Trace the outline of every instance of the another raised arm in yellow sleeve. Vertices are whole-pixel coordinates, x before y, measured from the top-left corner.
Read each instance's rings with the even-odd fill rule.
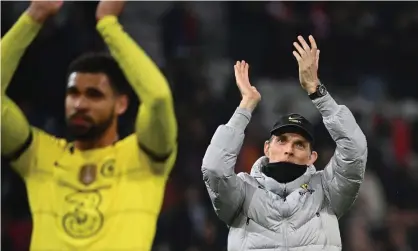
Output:
[[[30,177],[30,171],[38,167],[38,173],[41,168],[36,166],[40,158],[51,153],[51,149],[61,149],[65,142],[54,137],[36,128],[31,127],[23,113],[19,108],[10,98],[6,96],[6,91],[9,84],[27,47],[31,44],[41,28],[41,25],[34,21],[25,12],[15,24],[5,35],[1,40],[1,134],[1,155],[10,161],[14,169],[24,178]]]
[[[1,151],[2,156],[11,159],[15,159],[26,150],[31,140],[31,131],[30,126],[22,112],[14,102],[6,96],[6,90],[18,66],[20,60],[26,49],[37,35],[41,27],[42,26],[34,21],[25,13],[19,19],[9,31],[4,36],[1,40],[1,125],[1,134],[2,132],[1,142],[2,146]]]
[[[137,118],[136,129],[139,145],[155,164],[154,167],[159,169],[163,168],[167,171],[172,168],[172,161],[166,161],[177,153],[177,124],[174,111],[172,94],[168,83],[166,79],[152,60],[148,56],[123,29],[115,16],[108,16],[101,19],[98,23],[97,28],[108,46],[112,55],[119,64],[132,87],[139,97],[141,104]],[[160,164],[170,162],[169,164],[162,165]]]
[[[5,95],[6,90],[17,68],[21,58],[25,52],[27,48],[31,43],[41,29],[41,25],[32,20],[31,17],[24,13],[7,33],[3,37],[1,40],[1,95]]]

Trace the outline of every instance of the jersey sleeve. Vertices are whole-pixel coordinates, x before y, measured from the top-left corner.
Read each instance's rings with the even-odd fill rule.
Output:
[[[98,22],[97,28],[104,39],[112,55],[118,63],[136,94],[141,102],[136,124],[136,131],[137,141],[142,151],[148,156],[151,167],[155,173],[168,173],[171,171],[173,159],[177,153],[177,123],[174,110],[173,99],[169,85],[166,79],[157,66],[144,51],[123,29],[115,16],[107,16]]]
[[[33,174],[38,173],[51,173],[53,170],[48,170],[48,166],[50,168],[53,166],[51,162],[49,165],[42,166],[43,161],[49,157],[53,156],[62,150],[65,144],[65,140],[57,138],[35,127],[31,127],[31,141],[27,143],[27,148],[15,159],[11,161],[12,167],[24,178],[30,178]]]
[[[52,136],[38,129],[31,127],[23,113],[17,105],[6,95],[6,91],[17,68],[21,58],[30,44],[35,38],[42,26],[37,23],[25,12],[8,32],[4,36],[1,40],[1,137],[1,151],[2,157],[9,161],[14,169],[25,178],[30,176],[34,170],[40,170],[38,166],[38,159],[42,156],[52,156],[48,152],[58,145],[59,140]]]
[[[121,157],[129,162],[128,169],[133,170],[140,170],[141,173],[152,175],[159,179],[167,180],[171,171],[174,166],[176,160],[177,152],[172,153],[169,158],[163,162],[156,162],[148,156],[148,153],[143,150],[139,145],[135,134],[132,134],[127,137],[119,141],[117,145],[119,150],[121,153]],[[177,148],[174,150],[177,151]]]
[[[7,89],[23,55],[40,30],[41,26],[35,22],[25,13],[24,13],[8,32],[1,38],[1,131],[2,135],[1,140],[2,145],[1,150],[2,157],[9,159],[13,159],[24,149],[30,140],[30,125],[20,109],[6,94]]]
[[[1,38],[1,94],[5,95],[7,87],[10,83],[13,76],[19,64],[21,58],[25,52],[28,47],[32,42],[41,29],[41,25],[32,20],[30,16],[24,13],[8,32]]]
[[[1,129],[2,135],[1,139],[2,147],[2,156],[11,163],[11,166],[25,179],[31,176],[34,172],[41,171],[48,172],[51,170],[46,170],[41,166],[38,165],[40,158],[51,156],[51,153],[55,153],[65,145],[65,140],[56,138],[37,128],[30,126],[20,109],[6,96],[4,96],[1,101],[2,107],[2,125]]]
[[[2,144],[1,151],[2,157],[3,157],[9,160],[13,160],[19,157],[23,151],[25,151],[32,140],[32,135],[29,123],[24,115],[17,105],[9,98],[6,96],[2,96],[1,101],[1,146]]]

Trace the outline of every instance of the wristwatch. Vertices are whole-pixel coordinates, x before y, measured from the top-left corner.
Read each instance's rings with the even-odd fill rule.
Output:
[[[326,88],[323,84],[320,83],[317,87],[316,92],[315,92],[311,94],[309,94],[310,99],[313,100],[314,100],[321,97],[325,96],[328,92]]]

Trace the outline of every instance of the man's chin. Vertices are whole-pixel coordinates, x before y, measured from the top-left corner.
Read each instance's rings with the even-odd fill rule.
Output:
[[[90,138],[89,135],[90,135],[91,127],[89,126],[73,125],[69,125],[68,130],[71,136],[76,139],[85,139]]]

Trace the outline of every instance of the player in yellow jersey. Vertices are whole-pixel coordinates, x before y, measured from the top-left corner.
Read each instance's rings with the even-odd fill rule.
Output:
[[[50,16],[58,11],[63,3],[55,1],[33,1],[28,9],[1,40],[1,92],[2,156],[9,158],[14,168],[23,178],[27,186],[29,201],[34,223],[31,246],[32,251],[119,251],[131,251],[150,250],[156,230],[156,224],[162,203],[167,178],[174,164],[177,152],[177,127],[171,92],[166,80],[158,68],[138,45],[124,31],[117,18],[125,4],[121,1],[112,2],[104,1],[99,3],[97,11],[97,28],[110,50],[112,57],[92,54],[79,58],[72,63],[69,70],[65,105],[69,131],[75,140],[71,142],[57,138],[29,125],[21,111],[6,95],[6,90],[22,56],[41,28],[43,22]],[[122,87],[124,82],[129,83],[141,101],[135,133],[123,139],[117,137],[117,118],[127,109],[128,101]]]

